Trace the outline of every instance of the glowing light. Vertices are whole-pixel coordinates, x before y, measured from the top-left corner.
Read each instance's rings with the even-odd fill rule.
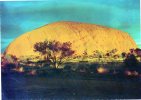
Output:
[[[140,74],[136,71],[127,71],[129,70],[125,71],[125,74],[128,76],[138,76]]]
[[[19,67],[19,72],[24,72],[23,67],[21,67],[20,69]]]
[[[36,70],[33,70],[28,74],[32,75],[36,75]]]
[[[98,67],[100,68],[97,68],[98,73],[102,73],[100,74],[104,73],[107,73],[109,71],[107,69],[103,67]]]
[[[14,69],[14,70],[21,73],[25,71],[24,70],[23,67],[21,67]]]
[[[140,74],[136,71],[134,71],[133,70],[132,75],[137,76]]]
[[[125,71],[125,73],[127,76],[131,76],[132,75],[131,71],[127,71],[129,70]]]

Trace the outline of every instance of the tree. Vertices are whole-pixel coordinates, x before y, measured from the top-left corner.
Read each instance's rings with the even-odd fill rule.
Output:
[[[34,50],[35,52],[39,52],[44,58],[44,59],[54,66],[55,68],[59,68],[57,67],[60,66],[64,61],[65,60],[69,60],[67,59],[75,53],[74,50],[71,49],[71,45],[73,45],[69,42],[64,42],[62,43],[58,41],[53,40],[55,41],[46,41],[48,40],[45,41],[36,43],[34,46]]]
[[[18,64],[16,56],[10,55],[3,55],[2,53],[1,58],[1,63],[2,69],[4,73],[7,72],[5,73],[9,73],[14,69],[18,67]]]
[[[140,48],[136,48],[134,51],[136,54],[138,58],[139,56],[141,62],[141,50]]]
[[[107,56],[110,61],[115,62],[119,56],[119,55],[116,54],[117,50],[118,49],[113,49],[109,51],[107,51],[106,56],[106,58]]]
[[[18,58],[16,56],[12,55],[1,55],[1,63],[2,67],[7,67],[4,65],[10,64],[14,64],[17,68],[18,66],[18,60],[17,62]]]
[[[85,61],[88,57],[87,49],[85,49],[83,53],[82,60]]]
[[[103,58],[103,53],[97,50],[93,52],[95,53],[92,55],[96,58],[98,58],[98,62],[102,62],[102,59],[100,58]]]
[[[124,60],[127,54],[124,52],[123,51],[121,55]]]
[[[132,54],[128,53],[128,54],[125,60],[124,59],[125,67],[129,70],[138,70],[138,61],[135,56],[136,55]]]

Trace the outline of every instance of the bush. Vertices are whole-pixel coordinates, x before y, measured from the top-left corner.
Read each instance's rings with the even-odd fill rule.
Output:
[[[53,75],[58,75],[62,73],[64,71],[61,69],[51,68],[53,69],[48,70],[48,74]]]
[[[88,67],[82,64],[81,64],[77,67],[76,71],[81,73],[85,73],[89,72],[89,71]]]
[[[70,65],[66,65],[64,68],[65,71],[71,71],[71,66]]]
[[[9,73],[13,72],[12,69],[16,68],[16,65],[12,63],[6,63],[2,69],[2,73]]]
[[[97,67],[100,65],[96,64],[91,64],[89,70],[90,68],[90,72],[93,73],[97,73]]]
[[[10,70],[16,68],[16,65],[13,63],[7,63],[6,65],[5,63],[5,68]]]
[[[129,54],[124,61],[125,67],[125,69],[133,71],[136,70],[138,70],[139,63],[135,56],[136,55],[130,54]]]

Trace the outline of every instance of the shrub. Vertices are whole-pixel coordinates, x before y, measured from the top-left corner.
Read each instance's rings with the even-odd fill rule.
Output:
[[[70,65],[66,65],[64,68],[65,71],[71,71],[71,66]]]
[[[128,54],[125,60],[124,59],[125,68],[132,71],[137,70],[138,70],[138,67],[139,63],[134,54]]]
[[[98,64],[91,64],[89,70],[90,68],[90,72],[93,73],[97,73],[97,70]]]
[[[78,65],[78,66],[76,70],[77,72],[84,73],[88,73],[89,71],[88,66],[82,64]]]

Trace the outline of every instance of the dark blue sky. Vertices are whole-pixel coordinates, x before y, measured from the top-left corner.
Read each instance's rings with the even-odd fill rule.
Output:
[[[1,18],[2,18],[1,23],[1,37],[2,35],[1,43],[2,45],[1,50],[3,51],[9,44],[12,41],[17,37],[26,32],[30,31],[34,29],[42,26],[46,24],[58,21],[73,21],[91,23],[102,25],[118,29],[129,33],[133,38],[139,46],[140,44],[141,46],[140,24],[140,5],[139,0],[47,0],[45,1],[31,1],[17,2],[19,1],[13,2],[0,2],[1,4],[1,11],[2,9]]]

